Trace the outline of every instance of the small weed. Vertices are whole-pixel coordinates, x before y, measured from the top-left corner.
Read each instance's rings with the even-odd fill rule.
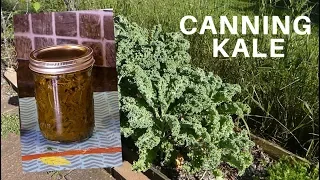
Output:
[[[48,171],[47,174],[50,175],[51,178],[55,180],[62,179],[63,176],[60,171]]]
[[[5,137],[8,133],[12,133],[19,134],[19,119],[18,115],[6,114],[2,114],[1,117],[1,137]]]
[[[302,162],[298,162],[293,159],[294,158],[286,157],[282,157],[281,159],[270,167],[268,169],[269,176],[268,180],[283,180],[281,179],[290,180],[315,180],[319,179],[319,176],[318,167],[314,167],[311,165]]]
[[[48,171],[47,174],[51,176],[50,177],[54,180],[67,180],[66,176],[68,175],[73,171],[75,170],[69,170],[68,172],[64,171]]]

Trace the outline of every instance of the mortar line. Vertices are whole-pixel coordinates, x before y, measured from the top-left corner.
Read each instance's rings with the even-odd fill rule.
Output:
[[[76,39],[77,39],[79,44],[82,44],[83,40],[80,36],[80,16],[79,12],[76,12],[76,19],[77,33]]]
[[[33,50],[35,49],[35,40],[33,32],[32,23],[32,21],[31,14],[28,14],[29,27],[30,33],[23,33],[26,35],[18,35],[21,33],[15,33],[15,35],[20,36],[30,37],[31,41],[31,45]]]
[[[104,14],[100,12],[99,15],[100,15],[100,19],[101,23],[100,24],[100,28],[102,40],[102,52],[103,64],[101,65],[106,66],[107,64],[106,49],[106,44],[105,39],[106,41],[104,34],[104,27],[105,29],[104,22]]]
[[[52,12],[52,29],[53,33],[52,36],[54,40],[54,43],[56,46],[57,42],[57,38],[55,38],[56,36],[56,27],[55,18],[55,14],[56,13]]]
[[[77,37],[63,36],[57,36],[56,34],[56,38],[69,40],[76,40],[80,39],[84,41],[101,42],[101,39],[97,39],[85,38],[80,37],[76,36]],[[16,32],[15,35],[18,36],[22,36],[29,37],[34,36],[42,38],[52,38],[52,35],[38,35],[38,34],[36,35],[28,33],[26,33]],[[107,42],[114,42],[114,40],[109,40],[103,39]]]

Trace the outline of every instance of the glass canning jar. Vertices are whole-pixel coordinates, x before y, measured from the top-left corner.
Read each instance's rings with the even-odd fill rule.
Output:
[[[84,141],[92,136],[94,125],[94,111],[93,100],[92,75],[92,69],[94,62],[92,54],[92,49],[85,46],[68,44],[70,45],[61,45],[46,47],[31,52],[29,67],[33,72],[35,87],[35,96],[37,107],[39,128],[42,134],[46,139],[63,143],[67,143]]]

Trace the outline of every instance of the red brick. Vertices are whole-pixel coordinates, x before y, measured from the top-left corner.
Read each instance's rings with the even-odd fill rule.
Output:
[[[52,25],[52,13],[40,13],[38,14],[31,14],[32,23],[32,27],[33,33],[38,34],[42,34],[51,35],[53,34]]]
[[[84,38],[100,39],[101,37],[101,24],[100,15],[92,14],[80,14],[80,36]]]
[[[82,44],[86,46],[91,47],[93,50],[93,54],[95,61],[95,65],[103,65],[104,63],[103,64],[102,48],[102,44],[99,42],[83,42]]]
[[[104,16],[104,37],[108,40],[114,40],[114,25],[113,16]]]
[[[109,67],[115,67],[116,65],[116,57],[115,42],[107,42],[106,45],[106,49],[105,47],[106,53],[106,66]]]
[[[77,24],[76,13],[72,12],[61,12],[59,13],[55,13],[55,19],[56,35],[63,36],[77,36]]]
[[[68,39],[57,39],[57,45],[64,44],[78,44],[78,40]]]
[[[29,58],[30,53],[32,50],[32,43],[31,39],[27,38],[29,37],[19,36],[15,36],[15,46],[17,54],[17,58],[28,60]]]
[[[29,21],[28,14],[24,14],[20,15],[15,15],[13,19],[14,25],[14,32],[29,32]]]
[[[54,41],[53,38],[36,37],[35,37],[34,39],[35,45],[35,49],[38,49],[43,47],[50,46],[54,45]]]

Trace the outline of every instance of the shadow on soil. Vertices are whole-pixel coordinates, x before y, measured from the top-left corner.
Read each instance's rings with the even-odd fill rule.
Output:
[[[14,106],[18,106],[19,104],[18,96],[13,96],[9,98],[8,103],[9,104]]]

